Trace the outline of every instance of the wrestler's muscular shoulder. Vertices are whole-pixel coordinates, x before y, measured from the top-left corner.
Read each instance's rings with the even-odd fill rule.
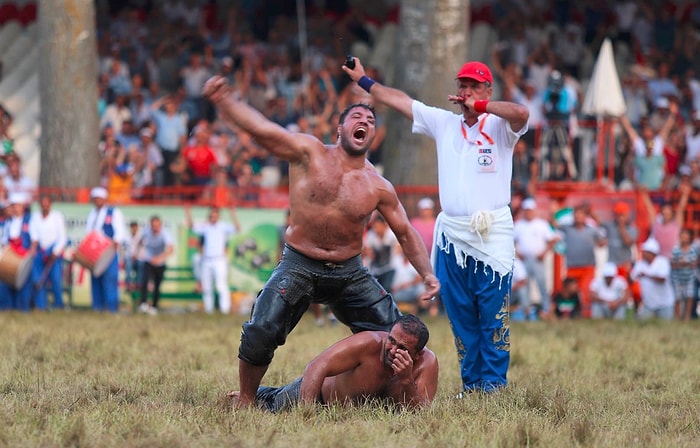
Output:
[[[368,162],[359,164],[348,157],[340,147],[328,146],[322,150],[314,151],[304,163],[290,165],[290,197],[294,226],[288,242],[309,255],[320,258],[341,260],[359,254],[362,236],[369,216],[376,209],[386,182]],[[328,253],[323,254],[312,254],[303,249],[313,247]]]

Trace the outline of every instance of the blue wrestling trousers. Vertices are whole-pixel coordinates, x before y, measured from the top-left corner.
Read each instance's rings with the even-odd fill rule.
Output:
[[[435,267],[436,274],[441,283],[441,297],[453,331],[459,361],[461,365],[461,374],[464,390],[490,392],[507,385],[506,377],[510,359],[509,306],[512,274],[502,276],[487,265],[468,255],[465,269],[456,263],[454,246],[448,245],[450,254],[442,250],[437,250]]]
[[[118,275],[119,273],[118,258],[116,255],[104,273],[98,277],[92,276],[91,279],[92,309],[96,311],[107,311],[113,313],[118,312],[119,308]]]

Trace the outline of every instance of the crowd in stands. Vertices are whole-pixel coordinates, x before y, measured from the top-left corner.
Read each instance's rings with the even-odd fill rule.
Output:
[[[109,199],[119,204],[149,196],[151,187],[189,186],[201,190],[211,186],[226,186],[242,202],[255,200],[259,186],[280,186],[286,182],[286,166],[260,149],[246,132],[228,129],[218,121],[214,108],[200,96],[203,83],[215,73],[226,77],[238,96],[287,129],[313,134],[326,143],[334,141],[339,110],[356,101],[372,102],[372,97],[357,89],[340,68],[348,47],[371,49],[382,27],[397,25],[399,1],[306,1],[306,47],[300,47],[295,2],[273,1],[264,2],[183,0],[143,1],[97,1],[99,73],[97,81],[100,121],[101,183],[117,196]],[[530,110],[529,132],[519,141],[514,153],[513,193],[521,198],[534,197],[543,181],[599,181],[612,191],[637,191],[652,204],[644,210],[664,247],[660,255],[673,261],[673,253],[682,227],[686,208],[700,203],[700,69],[700,3],[690,0],[632,0],[613,2],[598,0],[471,0],[470,30],[487,29],[494,38],[485,41],[482,53],[496,74],[495,96],[525,104]],[[627,110],[624,116],[616,117],[613,179],[597,179],[593,168],[601,156],[594,136],[596,118],[582,114],[581,107],[595,59],[604,39],[611,38]],[[591,243],[612,245],[611,236],[628,243],[624,224],[604,223],[583,203],[570,216],[581,213],[586,224],[607,231],[585,232]],[[583,269],[576,283],[582,297],[581,313],[592,313],[589,284],[595,281],[589,269]],[[369,158],[381,167],[384,124],[379,110],[378,135]],[[616,261],[627,281],[633,259]],[[368,67],[368,76],[383,80],[383,67]],[[574,231],[563,230],[562,238],[584,238]],[[7,122],[3,121],[0,138],[7,139]]]

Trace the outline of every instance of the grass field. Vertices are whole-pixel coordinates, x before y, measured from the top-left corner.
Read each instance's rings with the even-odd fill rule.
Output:
[[[226,391],[237,388],[237,348],[243,316],[208,316],[198,313],[151,316],[94,314],[90,312],[69,311],[40,314],[0,313],[0,446],[84,446],[155,447],[229,446],[240,447],[508,447],[531,446],[558,447],[700,447],[700,323],[624,322],[554,322],[514,323],[511,330],[512,358],[508,389],[489,396],[473,394],[461,400],[452,398],[459,389],[458,366],[447,319],[438,317],[426,319],[431,332],[430,346],[442,364],[438,394],[431,409],[417,412],[396,412],[375,404],[354,408],[300,408],[278,415],[232,409],[223,397]],[[278,351],[263,384],[278,385],[294,379],[318,352],[349,333],[343,326],[317,328],[308,315]]]

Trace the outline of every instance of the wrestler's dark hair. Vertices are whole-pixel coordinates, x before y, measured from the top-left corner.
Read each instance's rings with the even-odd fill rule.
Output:
[[[355,108],[360,107],[369,110],[373,115],[376,119],[376,112],[374,107],[368,104],[364,103],[355,103],[346,107],[340,115],[339,120],[339,124],[342,125],[350,111]]]
[[[417,338],[416,353],[419,353],[425,346],[429,338],[429,332],[427,327],[419,318],[412,314],[405,314],[398,318],[394,323],[394,325],[400,325],[402,330],[407,334],[415,336]]]

